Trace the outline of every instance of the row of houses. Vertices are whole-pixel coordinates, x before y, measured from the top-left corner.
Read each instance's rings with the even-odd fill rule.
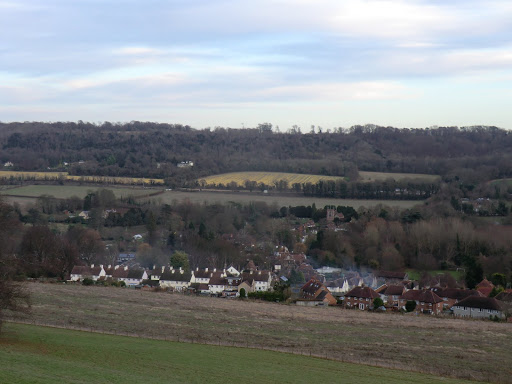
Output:
[[[246,293],[272,290],[274,276],[270,271],[252,270],[244,272],[240,272],[233,267],[221,270],[205,268],[188,271],[181,268],[167,267],[153,268],[152,270],[132,269],[126,266],[114,266],[108,265],[105,269],[104,265],[75,266],[71,272],[70,281],[83,281],[86,277],[96,281],[114,281],[123,282],[128,286],[139,286],[146,283],[179,292],[183,292],[189,289],[199,293],[232,296],[238,296],[243,287]]]
[[[478,290],[473,290],[453,288],[409,289],[406,284],[397,284],[395,285],[384,285],[375,290],[367,286],[358,286],[353,288],[341,297],[343,304],[346,308],[352,308],[362,310],[374,309],[374,299],[379,298],[383,301],[385,309],[394,310],[406,309],[407,303],[412,302],[416,303],[412,312],[426,314],[438,315],[447,311],[457,317],[488,318],[505,318],[507,310],[512,309],[512,292],[504,291],[494,298],[489,297]],[[337,301],[328,289],[319,280],[311,279],[301,289],[297,305],[334,305]],[[480,285],[486,285],[486,279]]]

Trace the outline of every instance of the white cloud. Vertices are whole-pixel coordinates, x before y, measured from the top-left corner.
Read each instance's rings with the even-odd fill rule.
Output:
[[[289,86],[285,86],[272,87],[255,93],[260,97],[270,97],[288,100],[300,100],[323,101],[362,100],[381,100],[402,99],[414,97],[414,92],[402,84],[390,81],[365,81],[361,82],[316,83]]]

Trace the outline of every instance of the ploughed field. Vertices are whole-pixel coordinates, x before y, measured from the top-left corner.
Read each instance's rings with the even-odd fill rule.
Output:
[[[37,324],[47,324],[55,326],[177,341],[240,347],[249,347],[316,356],[336,360],[466,379],[510,383],[512,375],[512,336],[510,324],[384,313],[374,313],[336,308],[307,308],[283,304],[201,297],[106,287],[29,283],[28,287],[32,293],[33,306],[31,315],[16,315],[15,319]]]

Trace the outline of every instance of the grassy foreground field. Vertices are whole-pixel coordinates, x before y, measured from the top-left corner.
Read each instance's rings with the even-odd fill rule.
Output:
[[[5,383],[118,383],[142,383],[146,382],[169,383],[300,383],[331,383],[342,382],[347,384],[384,383],[454,383],[459,381],[432,377],[428,375],[338,362],[315,358],[268,351],[143,339],[15,324],[8,324],[5,328],[5,333],[0,339],[0,382]]]
[[[336,308],[310,308],[279,304],[200,297],[138,291],[129,289],[31,283],[28,287],[32,293],[33,303],[32,316],[17,315],[16,319],[43,324],[171,340],[265,349],[330,358],[336,360],[421,372],[435,375],[496,382],[509,382],[512,374],[512,336],[510,324],[392,314],[382,314]],[[395,381],[414,382],[407,379]],[[241,366],[246,359],[240,358]]]
[[[351,206],[356,209],[360,207],[371,207],[380,204],[403,209],[407,209],[419,204],[423,204],[423,201],[403,200],[370,200],[348,199],[335,199],[312,197],[303,197],[280,195],[271,195],[244,193],[209,192],[205,191],[195,192],[167,191],[163,194],[151,199],[170,204],[174,201],[181,201],[187,199],[195,203],[201,203],[205,202],[212,203],[223,203],[234,202],[242,204],[246,204],[258,201],[264,202],[270,205],[275,203],[278,207],[289,206],[311,205],[315,203],[317,207],[323,207],[326,205],[338,205]]]
[[[89,192],[94,191],[100,188],[105,188],[113,191],[117,198],[132,196],[144,196],[156,191],[152,189],[121,187],[113,187],[107,185],[103,187],[99,186],[82,186],[60,185],[27,185],[20,187],[7,189],[0,191],[3,194],[7,196],[15,196],[38,197],[42,195],[49,195],[58,198],[68,198],[72,196],[76,196],[83,199]]]

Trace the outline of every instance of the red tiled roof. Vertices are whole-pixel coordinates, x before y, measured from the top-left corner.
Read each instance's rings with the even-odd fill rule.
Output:
[[[355,287],[346,294],[345,293],[345,297],[367,298],[371,298],[372,299],[380,297],[381,296],[372,289],[373,288],[367,287],[361,287],[357,286],[359,287]]]
[[[406,300],[411,300],[428,303],[434,303],[432,304],[438,303],[444,300],[432,291],[424,289],[422,290],[410,290],[404,293],[399,299]]]
[[[403,294],[405,289],[403,285],[391,285],[387,287],[384,292],[381,293],[384,295],[395,295],[395,296]]]
[[[501,311],[502,307],[499,301],[494,298],[484,297],[470,296],[462,300],[455,306],[485,309],[497,310]]]

